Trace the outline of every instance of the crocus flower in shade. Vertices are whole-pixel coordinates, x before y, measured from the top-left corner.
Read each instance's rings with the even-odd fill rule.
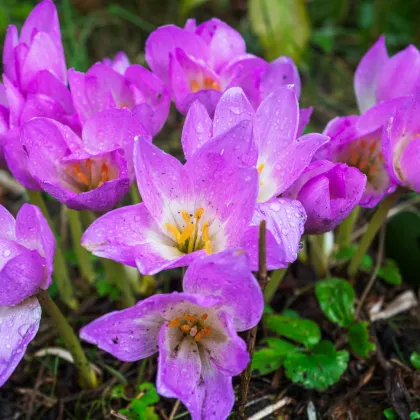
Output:
[[[4,151],[5,136],[9,130],[9,107],[5,89],[4,85],[0,83],[0,161],[3,161]]]
[[[105,64],[109,66],[114,70],[123,75],[124,75],[127,69],[131,64],[127,56],[124,52],[120,51],[115,55],[114,59],[106,58],[102,60],[103,64]]]
[[[28,345],[37,333],[41,316],[41,308],[35,295],[40,288],[47,289],[51,283],[51,278],[55,248],[55,239],[45,219],[40,211],[36,206],[24,204],[15,219],[4,207],[0,205],[0,222],[2,227],[0,235],[0,342],[0,387],[6,382],[22,358]]]
[[[360,201],[366,184],[366,176],[357,169],[340,163],[335,163],[320,160],[311,163],[299,178],[284,194],[284,196],[299,200],[305,208],[307,215],[307,220],[305,226],[305,233],[312,234],[318,234],[327,232],[332,230],[346,218]]]
[[[143,203],[118,209],[99,218],[88,228],[82,239],[82,245],[96,255],[118,261],[127,265],[137,266],[142,274],[155,274],[161,270],[188,265],[201,255],[217,253],[229,248],[238,247],[250,222],[255,207],[258,187],[258,173],[256,168],[233,165],[231,161],[237,158],[232,150],[227,148],[225,154],[205,148],[198,152],[184,165],[149,142],[139,138],[134,147],[136,178]],[[249,122],[244,122],[219,135],[219,141],[237,143],[238,155],[244,155],[243,150],[249,150],[252,138]]]
[[[130,177],[131,148],[136,135],[144,135],[144,130],[137,120],[129,111],[119,110],[109,110],[97,115],[87,122],[80,138],[66,126],[48,118],[35,118],[24,124],[21,130],[21,144],[28,156],[28,169],[31,175],[43,189],[59,201],[72,209],[81,210],[85,209],[97,211],[108,211],[127,193],[133,176]],[[122,139],[130,145],[127,153],[119,139]],[[91,144],[96,144],[96,150],[92,151]]]
[[[162,396],[180,399],[190,412],[194,420],[226,419],[233,408],[234,400],[231,377],[243,372],[250,359],[245,343],[236,333],[252,328],[260,321],[263,308],[263,299],[260,287],[251,273],[246,254],[240,250],[229,250],[222,253],[195,260],[187,270],[183,282],[183,293],[176,293],[155,295],[142,301],[130,308],[105,315],[82,328],[80,334],[81,338],[110,353],[120,360],[130,362],[145,358],[159,352],[157,380],[157,390]]]
[[[326,136],[314,133],[297,138],[299,129],[299,109],[296,94],[290,85],[278,89],[265,98],[256,112],[240,88],[231,88],[223,94],[216,108],[213,121],[208,115],[205,108],[197,101],[191,107],[187,115],[182,136],[182,144],[187,160],[191,159],[197,151],[211,143],[216,147],[213,136],[218,135],[241,121],[252,121],[255,152],[242,155],[242,163],[255,167],[259,173],[259,193],[253,219],[241,245],[247,250],[253,249],[253,254],[257,252],[259,222],[264,218],[267,222],[267,228],[276,240],[268,247],[273,256],[277,256],[276,269],[296,259],[301,237],[306,219],[305,212],[299,202],[286,198],[278,198],[301,174],[310,162],[318,148],[329,140]],[[219,152],[227,153],[229,147],[236,148],[238,144],[232,143],[228,145],[219,143]],[[269,263],[275,263],[271,258]]]
[[[120,57],[119,62],[111,66],[101,63],[96,63],[84,74],[73,69],[69,69],[69,80],[74,104],[83,123],[98,112],[111,108],[123,108],[131,110],[147,130],[153,135],[160,131],[167,118],[171,99],[169,90],[157,75],[138,65],[126,65]]]
[[[412,44],[389,59],[385,43],[385,37],[381,36],[369,51],[365,55],[360,62],[356,70],[354,81],[354,86],[358,105],[361,113],[378,103],[420,92],[420,53],[416,47]]]
[[[262,59],[246,53],[245,41],[237,31],[218,19],[214,18],[197,26],[195,20],[189,19],[184,29],[173,25],[167,25],[159,28],[150,35],[146,42],[146,59],[152,71],[169,84],[175,104],[180,112],[186,113],[190,105],[196,100],[201,101],[211,116],[223,91],[235,86],[242,87],[251,102],[255,108],[259,105],[263,98],[283,84],[294,84],[298,95],[300,94],[300,78],[293,61],[287,57],[281,57],[272,63],[268,63]]]
[[[419,119],[420,105],[420,96],[416,95],[408,98],[396,111],[394,116],[390,118],[389,122],[383,132],[383,150],[387,168],[392,177],[398,184],[409,188],[420,193],[420,140],[420,123]]]

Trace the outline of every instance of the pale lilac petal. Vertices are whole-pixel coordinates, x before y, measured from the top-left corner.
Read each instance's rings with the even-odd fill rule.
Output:
[[[384,36],[381,36],[378,40],[363,57],[356,70],[354,80],[354,87],[357,101],[360,112],[362,113],[377,103],[380,99],[377,98],[377,87],[379,78],[382,71],[388,60],[388,54],[386,48]]]
[[[41,308],[37,300],[34,296],[18,305],[9,307],[5,306],[0,307],[0,341],[2,344],[0,347],[0,387],[5,383],[13,372],[20,361],[23,357],[28,345],[34,338],[38,330],[41,317]]]
[[[197,92],[186,95],[181,102],[177,103],[177,108],[181,113],[186,114],[190,108],[191,104],[197,101],[201,102],[205,107],[207,112],[211,118],[213,118],[216,106],[220,100],[222,93],[221,91],[209,89],[204,90],[200,90]]]
[[[261,99],[263,99],[276,90],[282,85],[292,85],[298,99],[300,97],[301,87],[300,77],[296,66],[291,58],[283,56],[269,63],[261,78]]]
[[[188,267],[183,280],[183,290],[187,293],[199,294],[204,296],[209,295],[221,296],[223,300],[223,310],[232,317],[236,330],[241,331],[248,330],[257,324],[261,317],[264,304],[260,286],[252,274],[249,259],[244,251],[238,250],[229,250],[213,255],[198,258]]]
[[[182,211],[185,204],[191,201],[192,185],[188,171],[176,158],[164,152],[160,149],[142,138],[134,142],[134,162],[139,190],[145,205],[151,214],[162,227],[167,222],[172,223],[174,213],[178,211]]]
[[[55,238],[44,216],[38,207],[28,204],[24,204],[17,215],[16,220],[16,237],[20,244],[31,250],[37,250],[41,256],[46,259],[48,276],[46,276],[45,283],[40,287],[47,289],[50,285],[52,280],[51,275],[53,271],[53,265],[56,243]]]
[[[250,358],[245,341],[238,336],[232,319],[229,314],[222,310],[218,312],[218,319],[222,326],[228,340],[221,341],[213,339],[210,336],[202,338],[201,342],[206,352],[207,351],[212,362],[220,372],[227,376],[233,376],[238,375],[245,369],[249,362]],[[260,318],[262,314],[262,306],[261,308]]]
[[[83,235],[81,245],[97,256],[114,260],[130,266],[136,266],[135,246],[148,242],[148,234],[154,231],[158,231],[158,227],[143,203],[137,205],[127,206],[109,212],[95,220],[88,228]]]
[[[173,25],[168,25],[159,28],[150,34],[146,42],[145,51],[147,63],[153,72],[164,81],[168,83],[169,54],[177,48],[182,48],[187,54],[199,59],[207,60],[209,56],[209,50],[204,40],[193,32],[187,31]]]
[[[186,160],[190,159],[194,153],[206,143],[212,137],[212,122],[205,108],[199,101],[195,101],[189,108],[183,127],[181,141],[184,154]]]
[[[38,117],[43,117],[53,119],[60,122],[64,122],[66,118],[66,113],[60,104],[50,97],[46,96],[42,94],[31,94],[28,95],[24,105],[20,119],[20,123],[23,124],[33,118]]]
[[[380,75],[378,77],[376,90],[376,94],[378,102],[418,93],[420,89],[420,53],[415,46],[411,45],[404,49],[392,57],[382,66]]]
[[[165,396],[171,397],[175,396],[185,403],[191,398],[195,399],[194,395],[199,384],[201,373],[201,361],[198,347],[196,342],[188,336],[184,337],[179,328],[172,328],[164,324],[159,333],[159,354],[158,363],[157,386],[158,392]]]
[[[213,67],[218,73],[225,65],[239,56],[245,54],[246,50],[245,41],[239,33],[231,27],[222,21],[216,18],[213,18],[201,24],[196,28],[196,32],[209,46],[211,56],[211,60]]]
[[[137,116],[144,127],[154,136],[160,131],[166,121],[169,111],[171,99],[171,95],[168,87],[156,75],[144,68],[138,65],[131,65],[125,73],[126,80],[131,83],[131,87],[134,88],[134,99],[137,105],[133,109],[133,113]]]
[[[114,70],[123,75],[125,74],[125,72],[130,65],[131,64],[129,59],[125,53],[126,52],[120,51],[115,56],[113,60],[106,58],[102,60],[104,64],[108,65]]]
[[[15,220],[11,213],[2,205],[0,205],[0,224],[2,228],[0,233],[0,237],[4,239],[14,240],[16,239],[15,232],[15,224],[16,226]]]
[[[303,133],[306,127],[310,120],[312,114],[313,108],[314,107],[311,107],[307,108],[303,108],[299,110],[299,123],[297,132],[296,136],[298,137],[302,136]]]
[[[128,362],[136,361],[150,356],[158,351],[158,334],[164,322],[164,319],[160,312],[162,308],[162,296],[164,300],[166,295],[156,295],[137,303],[139,304],[121,311],[116,311],[103,316],[95,320],[81,329],[79,334],[82,339],[96,345],[101,349],[111,354],[115,357],[123,361]]]
[[[401,157],[400,161],[398,164],[401,171],[402,179],[403,183],[414,191],[420,192],[420,170],[419,172],[420,164],[420,139],[416,138],[411,141],[404,150]]]
[[[9,132],[5,137],[4,152],[5,150],[5,158],[9,169],[17,180],[25,187],[32,190],[42,190],[39,184],[30,173],[28,167],[29,163],[28,156],[21,144],[20,139],[20,129],[16,128],[9,131]]]
[[[18,245],[9,244],[4,240],[0,240],[0,248],[3,249],[3,256],[9,253],[8,255],[17,254],[5,263],[0,272],[0,307],[5,306],[16,305],[20,303],[38,292],[39,288],[45,286],[45,279],[48,277],[45,258],[41,257],[37,250],[32,251]]]
[[[3,66],[4,72],[8,79],[13,83],[17,85],[18,83],[18,75],[16,65],[14,48],[18,45],[19,39],[18,31],[15,25],[9,25],[6,34],[3,49]]]
[[[217,105],[214,116],[213,125],[213,134],[214,136],[233,127],[239,122],[244,120],[253,122],[255,111],[241,88],[232,88],[224,92]]]
[[[19,127],[21,123],[20,118],[21,120],[21,116],[25,103],[25,99],[17,87],[3,74],[3,80],[6,92],[7,99],[10,112],[10,128]]]
[[[253,167],[235,167],[219,153],[206,154],[201,149],[184,166],[186,171],[193,180],[196,206],[203,208],[208,212],[217,216],[218,223],[214,222],[211,227],[214,235],[218,232],[224,235],[223,239],[225,246],[237,244],[249,223],[255,206],[258,189],[258,171]]]
[[[251,226],[259,227],[261,221],[265,219],[267,231],[272,234],[279,246],[279,251],[275,258],[283,265],[294,262],[296,260],[299,249],[301,238],[303,234],[306,220],[306,214],[305,210],[299,201],[286,198],[274,198],[264,203],[258,203],[252,219]],[[280,267],[274,267],[275,261],[270,262],[271,258],[268,258],[268,264],[273,270]],[[257,247],[258,241],[256,238],[254,247]],[[257,261],[256,259],[253,270]]]

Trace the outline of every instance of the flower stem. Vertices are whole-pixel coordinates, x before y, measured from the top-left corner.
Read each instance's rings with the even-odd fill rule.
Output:
[[[72,309],[76,310],[78,306],[78,302],[74,296],[73,288],[71,283],[67,265],[64,256],[59,239],[58,239],[55,227],[42,196],[42,193],[38,191],[27,190],[29,201],[33,204],[39,207],[47,221],[54,235],[57,239],[57,243],[54,261],[54,271],[53,275],[62,301]]]
[[[325,254],[324,239],[324,233],[319,235],[310,235],[309,239],[311,246],[311,251],[310,255],[312,264],[316,272],[320,278],[324,277],[328,270],[328,262]]]
[[[270,280],[267,285],[264,291],[264,300],[266,304],[269,304],[273,298],[275,294],[287,271],[287,268],[282,268],[284,269],[279,269],[273,272],[270,277]]]
[[[365,254],[376,235],[376,234],[386,219],[388,212],[396,202],[400,194],[398,190],[386,197],[382,200],[368,225],[368,227],[359,244],[355,253],[352,258],[348,268],[348,275],[351,280],[356,276],[358,269]]]
[[[355,224],[359,215],[360,211],[360,207],[356,206],[350,214],[340,225],[338,231],[337,237],[337,241],[338,249],[342,250],[349,247],[351,244],[351,235]]]
[[[78,338],[66,318],[48,294],[46,290],[40,289],[37,296],[42,307],[48,314],[51,319],[69,351],[73,357],[74,363],[78,371],[80,378],[80,385],[84,388],[96,388],[98,384],[96,375],[89,363],[85,355]]]
[[[130,195],[132,200],[132,204],[138,204],[142,202],[141,197],[139,193],[138,188],[136,183],[132,183],[130,190]]]
[[[95,281],[96,275],[93,265],[90,259],[90,256],[87,250],[81,246],[81,239],[83,234],[83,230],[79,212],[69,209],[68,211],[68,215],[70,230],[72,237],[73,248],[75,252],[78,263],[79,269],[82,276],[91,284]]]
[[[247,332],[247,350],[250,356],[250,361],[246,369],[241,375],[240,394],[238,404],[238,419],[246,419],[245,412],[245,408],[249,386],[252,374],[251,373],[252,358],[255,350],[256,337],[257,333],[258,325],[257,325]],[[261,289],[263,293],[268,280],[266,261],[266,221],[262,220],[259,227],[259,269],[258,278]]]
[[[117,287],[121,294],[121,302],[125,308],[133,306],[135,303],[135,299],[132,290],[130,282],[127,278],[127,276],[123,265],[114,261],[107,259],[102,260],[104,266],[106,279],[111,284],[113,284]]]

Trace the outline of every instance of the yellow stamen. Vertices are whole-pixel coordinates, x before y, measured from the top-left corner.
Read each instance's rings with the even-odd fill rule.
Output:
[[[109,175],[108,173],[109,169],[108,165],[104,162],[101,167],[101,182],[104,183],[108,181],[109,181]]]
[[[180,239],[180,244],[182,244],[191,236],[194,231],[195,226],[193,223],[189,223],[182,233]]]
[[[191,220],[190,215],[184,210],[182,210],[182,216],[184,220],[187,224],[189,224]]]
[[[212,254],[212,245],[210,240],[206,241],[205,240],[204,247],[204,248],[206,252],[208,255]]]
[[[79,181],[83,183],[84,185],[89,186],[89,179],[84,172],[83,172],[78,164],[73,164],[73,169],[75,170],[77,177],[79,180]]]
[[[180,328],[183,333],[189,333],[191,328],[189,325],[185,324],[180,327]]]
[[[193,322],[198,321],[198,318],[195,317],[187,314],[185,314],[184,313],[183,318]]]
[[[208,222],[205,222],[202,227],[203,238],[204,242],[204,248],[207,254],[212,254],[212,246],[211,241],[209,235],[208,227]]]
[[[174,327],[178,326],[180,322],[179,318],[176,318],[172,320],[168,323],[169,328],[170,327]]]
[[[204,212],[204,208],[199,208],[195,213],[195,215],[197,222],[199,221]]]
[[[182,243],[181,238],[181,234],[177,227],[169,223],[165,223],[166,228],[170,231],[175,238],[176,241],[181,245]]]
[[[194,93],[200,90],[200,86],[198,82],[196,80],[192,80],[190,83],[190,87],[192,92]]]
[[[197,333],[194,338],[196,340],[194,341],[199,341],[207,335],[211,333],[211,329],[207,327]]]
[[[257,168],[259,174],[261,175],[262,172],[265,166],[264,162],[263,164],[262,162]]]

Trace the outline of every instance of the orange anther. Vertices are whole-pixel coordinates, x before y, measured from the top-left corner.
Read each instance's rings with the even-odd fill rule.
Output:
[[[109,169],[108,165],[104,162],[103,161],[101,168],[101,179],[102,183],[109,181],[109,175],[108,173]]]
[[[201,318],[202,321],[204,321],[208,318],[208,314],[203,314]]]
[[[180,328],[183,333],[189,333],[191,329],[191,327],[189,325],[185,324],[183,324]]]
[[[77,177],[81,183],[82,182],[84,185],[88,186],[89,184],[89,179],[85,173],[83,172],[78,164],[73,164],[73,168],[76,173]]]
[[[190,87],[192,92],[194,93],[200,90],[201,90],[200,87],[199,82],[198,84],[197,80],[193,79],[190,83]]]
[[[86,166],[88,170],[89,173],[93,172],[92,171],[92,162],[90,158],[89,157],[86,161]]]
[[[372,154],[377,148],[377,142],[372,142],[369,147],[369,150]]]
[[[204,212],[204,209],[203,208],[199,208],[195,213],[195,216],[198,222],[199,218],[200,219]]]
[[[188,314],[184,314],[183,317],[183,318],[194,322],[194,321],[198,321],[198,318],[195,317]]]
[[[182,210],[182,217],[187,224],[190,223],[191,219],[189,214],[184,210]]]
[[[194,338],[196,340],[194,341],[199,341],[207,335],[211,333],[211,329],[207,327],[197,333]]]
[[[180,322],[179,318],[175,318],[169,322],[168,325],[170,327],[175,327],[179,325],[180,323]]]

